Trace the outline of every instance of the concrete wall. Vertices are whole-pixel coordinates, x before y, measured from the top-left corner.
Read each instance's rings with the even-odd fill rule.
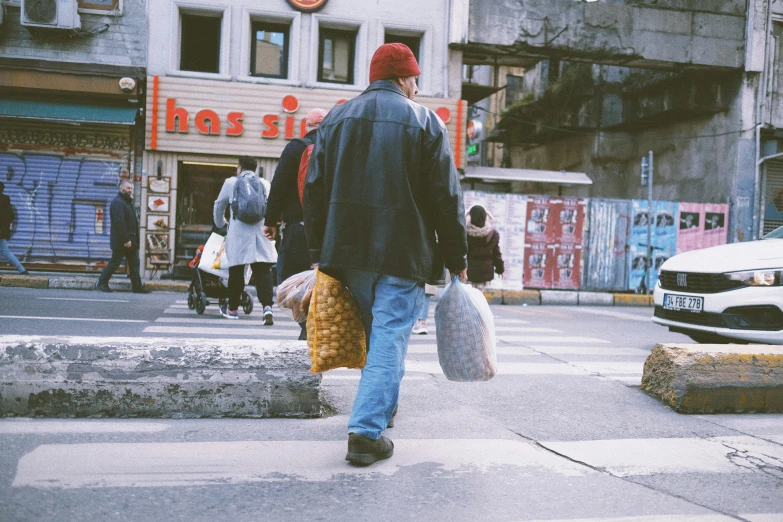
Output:
[[[0,63],[7,63],[19,60],[34,60],[86,64],[82,70],[99,73],[103,65],[110,65],[136,69],[138,75],[143,76],[146,65],[146,36],[147,32],[145,0],[124,0],[121,14],[103,15],[80,12],[81,20],[81,30],[71,31],[32,32],[20,24],[20,2],[16,0],[6,2],[6,20],[0,28]]]
[[[635,0],[600,2],[584,2],[540,0],[521,0],[514,2],[499,0],[474,0],[471,4],[469,42],[463,48],[467,55],[484,47],[514,47],[514,54],[521,56],[560,56],[573,59],[581,56],[602,63],[623,63],[629,66],[695,67],[742,68],[744,61],[746,0],[674,0],[663,3],[656,0]]]
[[[331,1],[317,13],[310,14],[294,11],[285,0],[227,0],[216,6],[206,0],[185,3],[174,0],[161,0],[150,3],[150,54],[148,69],[151,75],[174,75],[263,84],[276,84],[302,87],[335,88],[346,89],[344,85],[317,82],[318,28],[325,25],[358,30],[355,71],[355,84],[347,88],[361,91],[368,85],[369,63],[373,53],[384,41],[385,31],[422,36],[420,65],[422,72],[419,84],[422,96],[454,97],[459,95],[461,87],[459,72],[461,52],[448,49],[452,0],[432,0],[425,2],[414,0],[390,0],[374,2],[371,9],[364,0]],[[220,74],[203,74],[178,71],[179,43],[179,11],[195,7],[206,10],[223,10],[223,44]],[[289,78],[284,80],[249,77],[250,43],[250,19],[276,20],[291,24]]]

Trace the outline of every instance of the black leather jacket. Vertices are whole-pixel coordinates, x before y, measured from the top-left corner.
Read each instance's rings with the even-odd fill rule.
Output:
[[[464,209],[457,171],[453,160],[446,127],[432,111],[408,99],[397,85],[387,80],[380,80],[373,83],[358,97],[332,109],[318,130],[304,191],[305,232],[312,262],[319,262],[323,270],[338,276],[340,269],[358,269],[435,284],[444,280],[444,266],[455,273],[465,268],[467,249]]]

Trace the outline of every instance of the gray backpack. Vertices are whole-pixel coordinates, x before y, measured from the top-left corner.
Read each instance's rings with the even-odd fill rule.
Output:
[[[233,217],[247,224],[255,224],[261,221],[264,217],[267,205],[267,197],[264,186],[256,175],[241,174],[237,179],[233,192],[233,197],[231,203],[231,209]]]

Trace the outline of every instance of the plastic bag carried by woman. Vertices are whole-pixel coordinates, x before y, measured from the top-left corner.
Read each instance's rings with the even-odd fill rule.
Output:
[[[316,281],[307,318],[307,337],[308,349],[312,364],[310,371],[316,373],[342,367],[360,369],[364,367],[366,360],[366,335],[359,311],[354,299],[346,287],[339,281],[316,269]]]
[[[277,292],[277,304],[282,308],[287,308],[292,311],[293,319],[298,323],[304,323],[307,319],[312,293],[316,283],[316,275],[315,270],[308,270],[303,272],[295,274],[282,282],[278,287]]]
[[[435,310],[436,335],[439,363],[448,380],[465,382],[490,380],[497,372],[497,363],[494,318],[487,302],[482,292],[460,282],[456,276],[442,293]]]

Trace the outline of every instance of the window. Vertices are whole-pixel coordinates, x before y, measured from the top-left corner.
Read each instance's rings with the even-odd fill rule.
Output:
[[[288,78],[289,26],[282,24],[275,24],[264,22],[252,22],[251,55],[251,75],[274,78]]]
[[[84,9],[100,11],[111,11],[120,10],[120,0],[78,0],[78,6],[80,9]]]
[[[182,13],[181,21],[180,70],[211,73],[220,73],[220,48],[222,19],[221,14],[211,16],[207,15],[186,14]]]
[[[326,29],[321,29],[319,37],[319,54],[318,81],[325,82],[349,84],[353,84],[355,43],[357,33],[353,31]]]
[[[416,58],[417,62],[421,63],[420,50],[420,46],[421,38],[417,36],[405,36],[387,33],[386,32],[384,43],[402,43],[409,47]]]

